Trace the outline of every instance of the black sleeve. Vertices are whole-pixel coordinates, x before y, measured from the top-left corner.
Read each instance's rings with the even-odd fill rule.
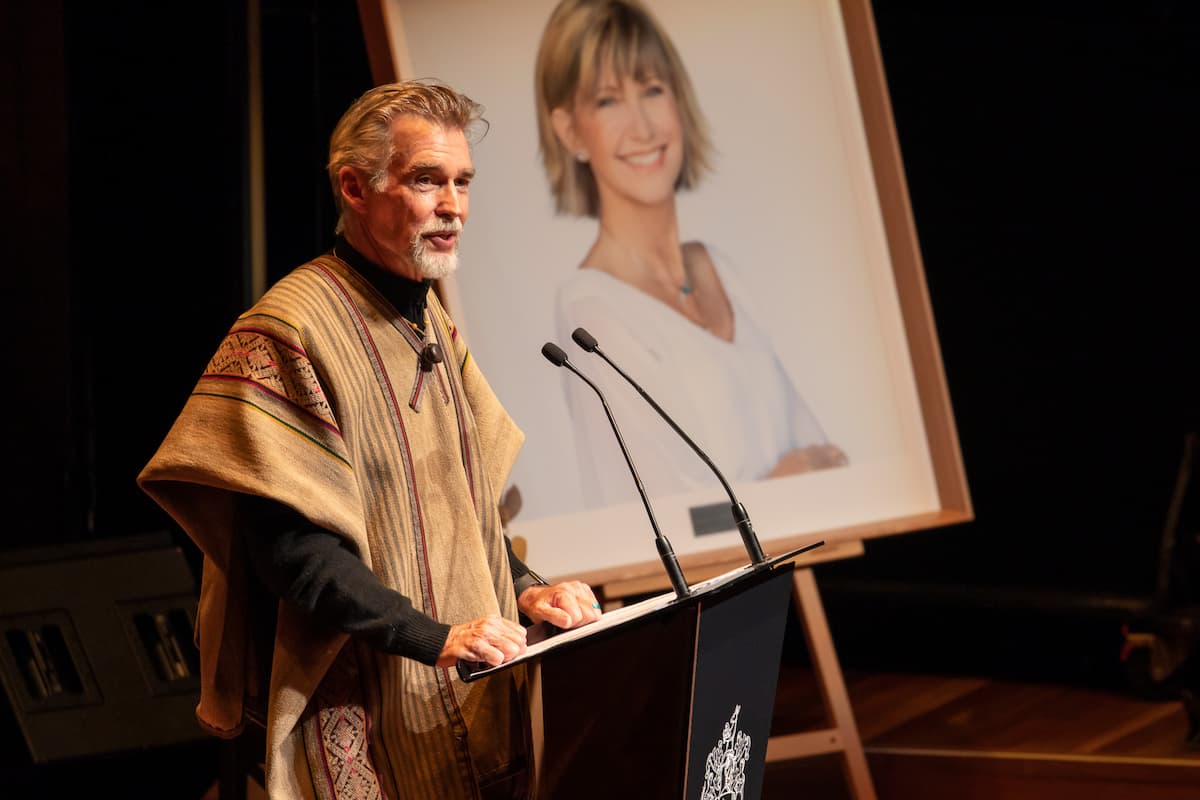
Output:
[[[384,586],[342,538],[309,522],[305,517],[281,503],[252,496],[243,500],[252,522],[245,542],[256,575],[272,593],[312,616],[318,625],[354,635],[382,651],[414,659],[429,665],[435,664],[451,628],[414,608],[409,598]]]
[[[514,552],[510,538],[505,534],[504,536],[515,593],[518,599],[523,590],[532,585],[547,584],[545,580],[521,561]]]

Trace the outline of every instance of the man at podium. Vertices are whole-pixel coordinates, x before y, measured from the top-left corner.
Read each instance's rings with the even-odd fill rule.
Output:
[[[459,332],[429,287],[454,270],[474,173],[469,142],[484,124],[478,104],[445,85],[425,81],[383,85],[368,91],[351,106],[333,131],[327,168],[340,214],[332,250],[290,272],[233,323],[157,452],[139,476],[139,485],[186,530],[205,555],[197,632],[203,664],[199,721],[218,736],[236,737],[256,708],[265,712],[267,788],[271,798],[519,798],[528,794],[529,732],[522,665],[467,684],[452,667],[460,660],[499,665],[525,652],[526,637],[518,615],[566,629],[600,617],[595,595],[583,582],[547,585],[515,556],[503,528],[497,501],[524,437],[491,391]]]

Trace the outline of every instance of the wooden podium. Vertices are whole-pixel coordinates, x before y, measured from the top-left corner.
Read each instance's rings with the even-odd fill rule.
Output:
[[[459,674],[467,681],[525,662],[530,668],[534,732],[533,777],[536,798],[714,798],[735,797],[753,800],[761,795],[780,659],[792,588],[793,564],[785,557],[755,569],[747,566],[690,587],[691,594],[681,599],[671,592],[611,611],[590,626],[556,633],[532,644],[523,656],[495,669],[460,663]]]

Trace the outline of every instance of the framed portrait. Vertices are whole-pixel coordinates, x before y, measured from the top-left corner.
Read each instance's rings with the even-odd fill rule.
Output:
[[[648,322],[630,321],[627,330],[653,338],[656,362],[636,358],[610,333],[596,335],[601,349],[711,457],[711,468],[608,362],[570,341],[571,307],[562,305],[599,234],[597,217],[558,213],[539,144],[535,60],[556,0],[430,2],[422,0],[362,0],[364,25],[374,63],[400,77],[442,79],[483,105],[489,129],[471,148],[477,176],[470,186],[470,218],[461,241],[461,269],[439,289],[494,391],[527,436],[510,481],[522,500],[508,533],[525,541],[527,560],[548,577],[609,581],[659,573],[654,526],[671,542],[685,571],[745,559],[743,544],[729,517],[730,498],[713,467],[746,509],[765,552],[780,553],[818,538],[834,545],[969,521],[972,513],[868,0],[745,0],[739,3],[696,4],[687,0],[646,0],[644,4],[677,53],[710,141],[709,171],[675,197],[678,247],[701,247],[711,260],[733,312],[731,341],[754,332],[768,367],[748,377],[714,370],[705,355]],[[556,368],[539,353],[547,342],[556,344],[605,397],[646,494],[644,502],[598,395],[566,368]],[[834,448],[843,458],[820,468],[772,474],[774,458],[817,442]],[[773,437],[772,415],[793,414],[803,412],[804,440],[780,445],[764,458],[753,454],[756,441]],[[616,317],[644,301],[630,294],[613,299]]]

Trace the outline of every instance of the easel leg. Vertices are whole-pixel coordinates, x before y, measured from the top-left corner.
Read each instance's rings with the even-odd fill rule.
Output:
[[[796,568],[793,574],[796,608],[802,619],[815,673],[827,708],[832,719],[833,729],[837,731],[843,754],[845,772],[854,797],[858,800],[875,800],[875,792],[840,666],[820,597],[811,568]]]

